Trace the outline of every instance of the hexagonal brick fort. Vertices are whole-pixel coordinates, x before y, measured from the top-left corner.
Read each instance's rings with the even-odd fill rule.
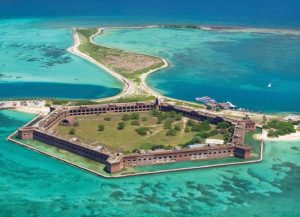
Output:
[[[17,137],[24,140],[28,139],[32,139],[63,149],[106,165],[105,170],[110,173],[115,173],[120,171],[125,167],[131,167],[145,165],[162,164],[182,161],[197,160],[204,160],[230,157],[234,156],[240,158],[250,158],[252,155],[252,148],[244,144],[245,133],[256,129],[255,123],[249,120],[240,121],[227,118],[196,110],[181,106],[177,106],[169,103],[161,103],[157,100],[154,102],[121,103],[104,104],[84,106],[72,106],[62,107],[60,106],[52,107],[48,115],[39,119],[32,124],[26,125],[18,130]],[[160,150],[148,151],[140,153],[125,154],[121,153],[113,153],[106,149],[101,149],[79,141],[67,140],[51,134],[51,129],[59,124],[63,124],[68,125],[75,116],[94,115],[108,113],[139,112],[145,112],[153,109],[157,109],[161,111],[175,111],[191,119],[199,121],[207,120],[212,124],[216,124],[224,121],[230,123],[234,128],[230,139],[230,143],[226,145],[201,147],[197,148],[178,148],[171,150]]]

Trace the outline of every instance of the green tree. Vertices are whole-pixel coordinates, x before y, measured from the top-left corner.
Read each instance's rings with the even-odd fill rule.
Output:
[[[75,135],[76,131],[74,128],[71,128],[69,132],[70,135]]]
[[[122,119],[123,121],[127,121],[131,118],[130,117],[128,114],[124,114]]]
[[[227,122],[219,122],[217,125],[217,129],[225,129],[230,127],[231,125]]]
[[[118,128],[119,130],[123,130],[125,127],[125,123],[123,122],[119,122],[118,124]]]
[[[144,135],[143,136],[147,135],[147,133],[149,130],[149,128],[145,127],[141,127],[134,130],[140,135]]]
[[[98,125],[98,131],[104,131],[105,130],[105,126],[103,124],[99,124],[101,125]]]

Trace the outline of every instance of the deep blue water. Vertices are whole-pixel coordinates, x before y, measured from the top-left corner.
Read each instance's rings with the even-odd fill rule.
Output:
[[[129,22],[138,24],[164,22],[177,23],[175,22],[186,23],[198,23],[221,24],[240,25],[263,26],[300,27],[300,0],[253,0],[249,1],[243,0],[188,0],[184,1],[164,0],[116,0],[112,1],[104,0],[53,0],[49,1],[39,0],[2,0],[0,3],[0,17],[8,18],[39,17],[56,17],[63,16],[69,19],[73,16],[75,23],[80,19],[74,17],[81,16],[95,16],[94,20],[111,25],[112,22],[125,24]]]

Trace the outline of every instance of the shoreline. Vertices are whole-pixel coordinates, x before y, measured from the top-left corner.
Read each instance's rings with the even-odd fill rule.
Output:
[[[169,24],[164,24],[166,25],[160,25],[157,27],[164,28],[174,28],[191,29],[195,29],[207,31],[211,31],[230,32],[236,32],[255,33],[268,34],[285,35],[289,35],[300,36],[300,29],[282,28],[274,28],[262,27],[244,26],[214,25],[207,25],[199,24],[199,25],[173,24],[167,25]]]
[[[70,47],[67,50],[73,54],[82,58],[94,64],[107,72],[116,78],[124,85],[121,92],[114,96],[96,99],[91,101],[102,102],[106,101],[115,100],[125,97],[133,97],[138,96],[136,93],[136,89],[141,89],[145,91],[148,96],[154,96],[163,100],[169,100],[176,103],[176,102],[184,104],[186,106],[197,106],[199,110],[201,110],[207,113],[216,114],[221,114],[227,116],[238,118],[242,118],[247,115],[251,118],[258,119],[262,119],[264,115],[269,118],[278,118],[282,116],[276,114],[254,113],[256,112],[244,111],[226,110],[219,112],[209,111],[203,108],[201,108],[201,104],[194,102],[183,100],[165,96],[153,89],[147,84],[147,79],[150,74],[159,70],[165,68],[169,66],[167,60],[161,57],[153,56],[159,58],[166,64],[158,68],[150,70],[139,77],[141,79],[141,83],[137,85],[132,81],[128,79],[108,68],[96,60],[86,54],[81,52],[78,48],[81,43],[77,32],[73,28],[73,34],[74,44]],[[95,34],[91,35],[89,39],[92,44],[98,45],[92,39],[107,29],[133,29],[156,28],[169,28],[156,25],[146,25],[148,26],[126,27],[106,27],[98,28],[98,30]],[[142,55],[147,55],[146,53]]]
[[[74,44],[66,50],[73,54],[82,58],[96,65],[110,74],[114,77],[118,79],[123,85],[122,89],[120,93],[114,96],[96,99],[92,101],[98,102],[101,102],[109,100],[115,100],[120,98],[134,96],[136,92],[136,88],[135,90],[136,85],[130,80],[112,70],[105,66],[101,63],[84,53],[83,53],[78,49],[81,43],[77,32],[75,30],[73,33]],[[144,73],[140,76],[141,80],[141,84],[139,84],[140,89],[141,89],[145,90],[146,94],[155,96],[156,97],[164,97],[164,96],[153,90],[147,85],[146,81],[145,81],[148,75],[154,72],[167,67],[169,65],[166,59],[160,57],[154,56],[162,60],[165,63],[161,67],[150,70],[148,72]],[[94,41],[93,38],[102,33],[105,29],[109,29],[111,27],[102,27],[104,28],[99,28],[98,31],[89,38],[90,42],[97,45]],[[146,27],[130,27],[133,28],[155,28],[158,26],[148,26]]]
[[[126,78],[122,78],[124,77],[120,75],[109,69],[100,63],[89,56],[79,51],[78,47],[80,46],[80,40],[78,34],[73,28],[73,34],[74,44],[66,50],[73,54],[86,60],[94,64],[104,70],[110,74],[114,77],[118,79],[123,85],[121,92],[114,96],[109,97],[101,98],[102,101],[109,100],[113,100],[125,95],[127,95],[130,86],[129,83]],[[91,39],[101,32],[101,28],[99,29],[98,29],[97,33],[93,34],[90,38],[91,43],[93,43],[93,41]]]
[[[257,135],[259,134],[254,135],[254,138],[257,139],[263,140],[269,142],[294,142],[299,141],[300,143],[300,131],[298,131],[294,133],[287,135],[277,137],[273,138],[266,136],[268,135],[268,131],[263,129],[261,135]]]

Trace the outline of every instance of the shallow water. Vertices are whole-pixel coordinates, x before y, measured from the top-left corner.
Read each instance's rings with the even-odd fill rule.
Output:
[[[1,20],[0,25],[0,98],[17,97],[15,98],[30,97],[47,97],[70,98],[84,98],[91,99],[110,96],[114,95],[120,92],[122,86],[119,81],[100,68],[84,60],[69,53],[66,49],[71,46],[73,42],[71,26],[62,28],[58,26],[54,27],[43,25],[38,19],[17,19],[13,20]]]
[[[240,107],[262,112],[300,112],[300,102],[297,98],[300,94],[300,36],[248,33],[231,33],[186,29],[175,29],[149,28],[147,29],[113,29],[107,30],[101,35],[95,38],[96,42],[104,45],[122,48],[135,52],[148,53],[166,58],[170,63],[170,67],[150,75],[147,82],[152,87],[170,97],[193,101],[197,97],[209,95],[221,102],[228,100]],[[266,86],[272,82],[272,89]]]
[[[33,117],[32,115],[25,114],[12,111],[0,111],[0,160],[1,164],[0,171],[0,216],[119,216],[123,215],[130,216],[260,216],[299,216],[300,212],[298,208],[300,193],[299,187],[300,181],[300,164],[299,160],[300,152],[300,142],[284,143],[267,143],[264,151],[265,155],[264,161],[258,164],[201,170],[117,179],[104,179],[18,146],[3,140],[7,135]]]

